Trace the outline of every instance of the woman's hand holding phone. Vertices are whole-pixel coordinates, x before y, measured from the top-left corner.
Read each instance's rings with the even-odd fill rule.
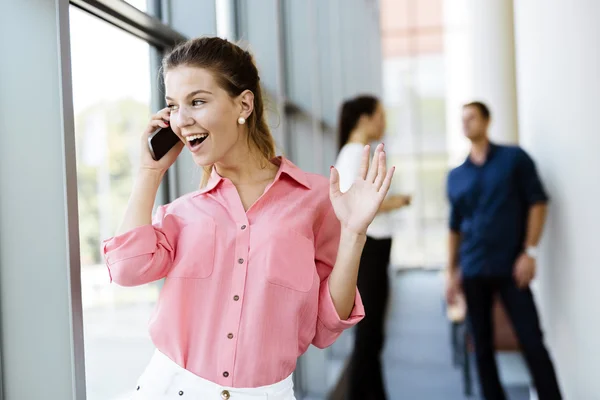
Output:
[[[153,207],[158,190],[164,175],[170,166],[174,163],[184,146],[183,142],[178,143],[161,158],[157,161],[154,160],[150,151],[148,140],[151,135],[159,128],[164,128],[168,127],[170,116],[170,110],[166,108],[152,116],[147,128],[141,136],[141,158],[140,167],[134,183],[123,221],[117,231],[117,235],[127,232],[134,228],[152,223],[152,213]]]
[[[175,161],[181,152],[184,146],[183,142],[178,143],[159,160],[154,160],[150,151],[148,143],[149,138],[158,128],[169,128],[170,118],[170,110],[168,107],[161,110],[152,116],[147,128],[142,135],[142,145],[140,169],[164,174]]]

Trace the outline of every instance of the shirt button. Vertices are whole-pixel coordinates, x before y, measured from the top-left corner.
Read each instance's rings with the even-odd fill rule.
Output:
[[[239,264],[243,264],[244,263],[244,259],[243,258],[239,258],[238,261]]]
[[[221,398],[225,400],[228,400],[230,398],[230,394],[227,390],[223,390],[221,393]]]
[[[238,301],[239,300],[239,296],[237,295],[236,295],[233,297],[234,301]]]
[[[241,228],[241,230],[245,230],[247,226],[246,225],[242,225]]]
[[[226,370],[224,373],[223,371],[223,375],[226,379],[229,375],[229,374]]]
[[[230,333],[227,335],[228,339],[231,339],[235,336],[231,333]]]

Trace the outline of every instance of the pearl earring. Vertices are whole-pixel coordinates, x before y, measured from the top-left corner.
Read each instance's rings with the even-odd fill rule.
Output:
[[[246,118],[240,117],[238,119],[238,124],[242,125],[245,124],[246,120],[244,119]]]

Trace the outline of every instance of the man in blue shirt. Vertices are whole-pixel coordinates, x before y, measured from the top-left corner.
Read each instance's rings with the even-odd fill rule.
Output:
[[[490,122],[490,110],[483,103],[475,102],[463,106],[463,131],[471,143],[471,153],[464,163],[451,171],[448,176],[447,189],[451,207],[449,249],[449,270],[446,297],[451,304],[462,287],[465,296],[470,326],[474,341],[478,372],[482,394],[486,400],[506,400],[499,378],[495,358],[492,313],[493,298],[498,294],[512,323],[535,385],[540,400],[562,399],[553,365],[545,345],[534,300],[529,285],[535,275],[537,248],[545,220],[548,197],[538,176],[534,163],[525,151],[516,146],[502,146],[489,142],[487,130]]]

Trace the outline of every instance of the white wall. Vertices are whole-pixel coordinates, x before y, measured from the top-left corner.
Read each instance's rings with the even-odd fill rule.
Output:
[[[444,30],[444,53],[446,73],[446,101],[447,141],[449,165],[455,167],[463,162],[470,148],[470,143],[465,139],[462,129],[461,113],[463,104],[473,101],[483,101],[491,108],[492,122],[489,133],[492,140],[501,143],[516,143],[518,139],[518,123],[515,78],[513,7],[513,0],[443,0]]]
[[[600,195],[600,122],[598,118],[600,109],[600,2],[592,0],[515,1],[515,17],[520,134],[521,144],[534,156],[551,197],[549,220],[542,243],[543,256],[539,264],[539,275],[536,289],[547,336],[567,399],[597,399],[600,395],[600,380],[596,371],[600,358],[600,314],[597,309],[600,299],[600,256],[598,252],[600,217],[598,202]]]

